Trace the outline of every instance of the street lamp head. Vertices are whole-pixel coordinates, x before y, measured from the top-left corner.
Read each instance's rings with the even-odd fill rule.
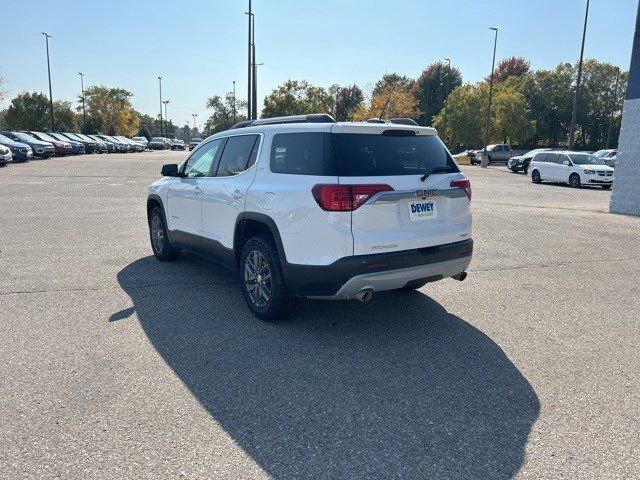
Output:
[[[498,30],[498,28],[494,27],[489,27],[489,29],[497,32]]]
[[[81,76],[83,76],[85,75],[81,72],[79,72],[77,73]]]
[[[51,38],[52,36],[45,32],[41,32],[41,34],[48,38]]]

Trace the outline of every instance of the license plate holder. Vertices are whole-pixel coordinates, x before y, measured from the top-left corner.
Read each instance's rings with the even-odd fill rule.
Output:
[[[437,205],[435,200],[423,200],[421,201],[412,201],[408,203],[409,219],[413,222],[417,221],[421,221],[432,220],[437,219]]]

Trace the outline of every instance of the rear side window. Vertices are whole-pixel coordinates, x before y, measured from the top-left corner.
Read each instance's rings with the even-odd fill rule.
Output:
[[[339,176],[376,176],[419,175],[436,166],[450,166],[450,172],[460,172],[440,139],[434,135],[410,136],[404,135],[400,136],[379,134],[333,134],[333,142],[338,173]]]
[[[252,155],[254,153],[254,147],[258,142],[259,135],[245,135],[239,136],[229,137],[223,151],[220,161],[217,173],[217,177],[233,176],[245,171],[249,166]]]
[[[313,133],[300,133],[278,134],[273,137],[270,160],[270,169],[273,173],[307,175],[313,175],[320,176],[325,175],[325,134],[321,132],[315,132]]]

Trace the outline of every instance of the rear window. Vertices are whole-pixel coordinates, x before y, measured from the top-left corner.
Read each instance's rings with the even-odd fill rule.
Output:
[[[335,169],[331,168],[330,139],[329,135],[321,132],[301,133],[279,134],[275,135],[272,142],[270,161],[270,168],[273,173],[307,175],[314,175],[319,176],[333,174]]]
[[[449,166],[452,172],[458,172],[459,170],[440,139],[436,135],[421,136],[366,134],[332,134],[338,175],[343,176],[378,176],[419,175],[436,166]]]

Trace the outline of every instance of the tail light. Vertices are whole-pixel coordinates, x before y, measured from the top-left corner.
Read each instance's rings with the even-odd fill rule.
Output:
[[[461,188],[466,194],[469,200],[471,200],[472,195],[472,191],[470,182],[467,178],[463,180],[455,180],[451,181],[450,186],[453,187]]]
[[[320,207],[326,211],[352,211],[357,209],[376,193],[383,191],[392,191],[393,188],[385,184],[361,185],[318,184],[312,188],[312,195]]]

